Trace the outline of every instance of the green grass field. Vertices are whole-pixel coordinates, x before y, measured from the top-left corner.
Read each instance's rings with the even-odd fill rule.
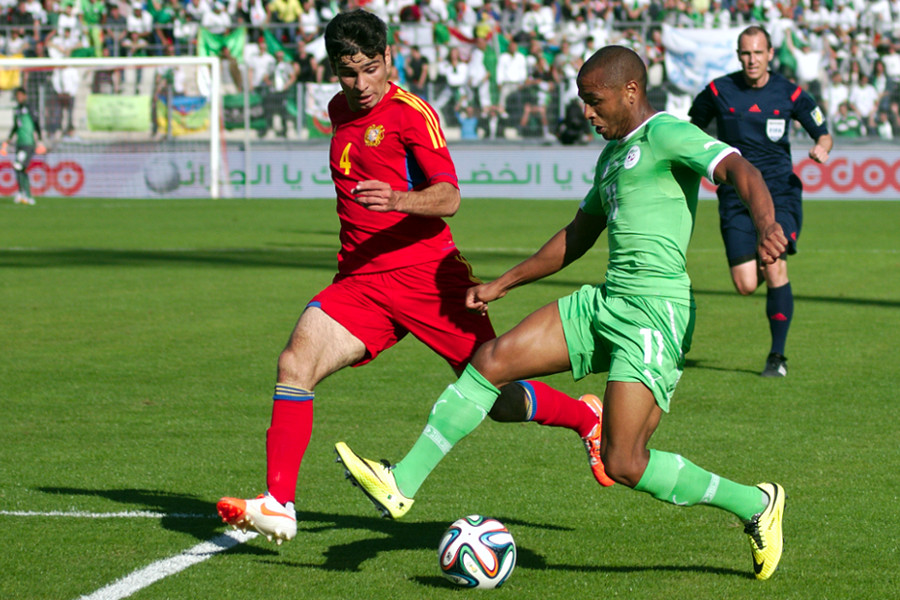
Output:
[[[681,453],[703,467],[744,483],[779,480],[788,492],[785,554],[778,573],[768,582],[754,581],[746,538],[732,515],[705,506],[680,510],[619,486],[601,490],[590,476],[579,438],[567,430],[486,422],[455,449],[424,485],[410,514],[401,522],[384,521],[333,461],[332,445],[342,439],[365,455],[398,460],[418,435],[433,401],[451,379],[450,369],[415,340],[406,340],[369,366],[337,373],[317,388],[316,424],[298,489],[299,535],[279,548],[258,537],[137,590],[135,599],[433,599],[470,597],[700,599],[744,598],[847,599],[899,598],[900,434],[897,407],[900,318],[900,204],[892,202],[807,202],[801,253],[789,262],[797,308],[788,345],[790,377],[776,381],[758,378],[768,347],[764,292],[746,299],[732,293],[712,202],[702,202],[689,260],[699,308],[693,349],[669,414],[663,420],[651,446]],[[0,336],[0,598],[19,600],[87,598],[118,579],[217,537],[226,530],[213,514],[221,495],[255,496],[264,487],[264,432],[268,424],[276,358],[306,301],[329,282],[335,268],[337,219],[331,201],[138,201],[46,199],[34,207],[0,204],[0,303],[4,310]],[[483,278],[492,278],[527,255],[570,219],[578,203],[468,200],[452,222],[458,244]],[[491,592],[457,590],[439,575],[435,548],[447,524],[471,512],[504,520],[518,542],[518,567],[504,588]],[[583,259],[550,279],[520,289],[491,307],[496,327],[503,332],[534,309],[604,275],[605,239]],[[602,391],[605,379],[555,376],[549,382],[574,395]]]

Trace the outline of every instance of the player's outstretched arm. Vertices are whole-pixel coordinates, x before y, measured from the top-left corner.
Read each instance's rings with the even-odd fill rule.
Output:
[[[366,180],[358,183],[352,191],[355,201],[364,207],[375,212],[390,212],[394,211],[412,215],[434,217],[450,217],[456,213],[460,204],[460,194],[458,189],[449,182],[440,182],[418,191],[393,191],[388,183],[375,180]]]
[[[769,191],[759,170],[736,152],[727,156],[716,166],[715,175],[717,181],[727,183],[733,186],[748,207],[758,234],[758,253],[762,261],[767,264],[774,263],[787,249],[787,240],[780,225],[776,222],[773,202]]]
[[[557,272],[582,256],[591,248],[606,226],[606,217],[587,214],[579,210],[572,222],[553,236],[533,255],[507,271],[496,280],[470,288],[467,293],[466,304],[468,309],[485,313],[489,302],[503,297],[513,288],[532,282]]]

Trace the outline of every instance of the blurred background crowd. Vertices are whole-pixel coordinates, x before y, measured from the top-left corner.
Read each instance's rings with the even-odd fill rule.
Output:
[[[336,12],[361,7],[377,14],[390,24],[395,82],[429,100],[463,140],[517,136],[572,143],[588,142],[592,137],[582,116],[574,81],[581,63],[605,43],[627,44],[644,57],[649,69],[650,96],[657,108],[664,109],[685,92],[673,89],[667,79],[662,27],[719,29],[761,24],[770,32],[775,50],[772,68],[795,80],[821,103],[836,137],[892,139],[900,133],[900,0],[509,0],[491,1],[403,0],[130,0],[1,0],[0,54],[11,56],[155,56],[197,54],[202,35],[224,36],[244,28],[247,42],[237,57],[225,45],[219,52],[230,92],[247,86],[268,96],[267,107],[277,113],[302,84],[334,81],[320,41],[324,26]],[[110,71],[93,76],[92,90],[101,93],[138,93]],[[152,89],[185,93],[172,70],[159,76]],[[289,135],[289,119],[282,120],[279,135]],[[58,93],[75,95],[74,90],[59,89]]]

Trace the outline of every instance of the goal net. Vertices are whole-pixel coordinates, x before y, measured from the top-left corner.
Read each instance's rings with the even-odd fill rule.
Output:
[[[27,91],[29,108],[41,129],[48,153],[33,158],[27,170],[35,196],[66,196],[124,198],[216,198],[229,193],[224,177],[221,125],[221,76],[218,57],[163,56],[134,58],[0,58],[0,128],[4,140],[12,128],[16,100],[14,90],[20,86]],[[14,195],[17,181],[10,157],[0,157],[0,196]]]

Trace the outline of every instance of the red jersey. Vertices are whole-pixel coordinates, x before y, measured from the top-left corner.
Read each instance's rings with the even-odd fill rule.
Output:
[[[415,216],[394,212],[382,213],[370,211],[354,201],[351,191],[359,181],[376,180],[388,183],[394,191],[419,190],[445,180],[458,188],[458,180],[436,112],[424,100],[390,83],[390,89],[376,106],[369,110],[351,111],[342,92],[329,102],[329,116],[334,129],[330,151],[330,167],[337,194],[337,210],[341,225],[341,249],[338,256],[339,273],[346,274],[379,272],[441,259],[456,249],[449,227],[442,218]]]

